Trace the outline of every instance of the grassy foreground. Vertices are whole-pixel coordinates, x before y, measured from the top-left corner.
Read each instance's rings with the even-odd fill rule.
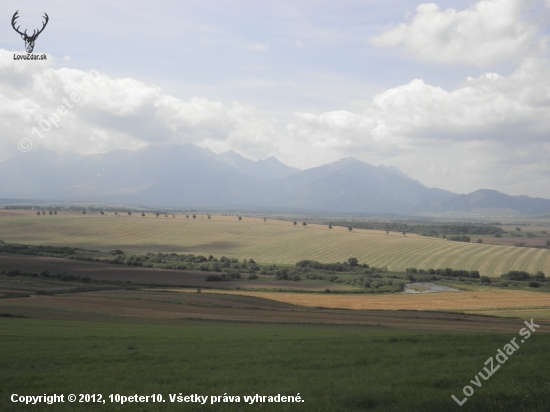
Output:
[[[405,236],[393,232],[387,237],[383,231],[355,229],[352,233],[342,227],[335,227],[331,230],[322,225],[295,226],[290,222],[249,218],[238,221],[235,216],[214,216],[210,219],[201,215],[194,219],[179,215],[174,218],[155,217],[151,214],[145,217],[90,214],[85,215],[61,211],[57,216],[37,216],[33,212],[3,211],[0,215],[0,240],[11,243],[80,247],[105,251],[121,249],[128,253],[163,252],[187,253],[234,257],[241,259],[253,259],[261,263],[293,264],[303,259],[317,260],[325,263],[346,261],[349,257],[356,257],[360,262],[379,267],[387,266],[390,271],[404,271],[406,267],[425,269],[450,268],[464,270],[478,270],[483,275],[498,276],[511,270],[521,270],[533,273],[540,270],[550,274],[550,250],[458,242],[409,234]]]
[[[550,361],[550,334],[536,333],[487,381],[481,381],[483,385],[461,408],[451,398],[452,393],[462,400],[462,389],[482,368],[485,361],[517,334],[455,334],[385,331],[361,328],[220,324],[197,322],[182,326],[171,326],[0,318],[0,337],[2,344],[0,355],[0,411],[128,410],[167,411],[173,410],[282,411],[459,411],[546,411],[550,409],[549,380],[544,366]],[[86,393],[107,395],[162,394],[166,402],[141,404],[63,404],[27,406],[10,402],[11,393],[23,395]],[[168,394],[239,395],[242,402],[208,405],[170,403]],[[256,394],[264,395],[301,395],[305,403],[246,405],[241,396]]]

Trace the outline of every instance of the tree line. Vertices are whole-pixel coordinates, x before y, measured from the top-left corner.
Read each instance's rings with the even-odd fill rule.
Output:
[[[470,235],[497,234],[507,233],[502,228],[494,225],[472,224],[409,224],[397,222],[360,222],[332,221],[331,225],[350,228],[374,230],[402,233],[404,232],[418,234],[426,236],[442,237],[444,235]]]

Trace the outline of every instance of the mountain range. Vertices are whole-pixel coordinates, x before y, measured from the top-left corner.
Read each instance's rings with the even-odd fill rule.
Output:
[[[147,207],[260,209],[274,211],[379,214],[400,214],[463,212],[491,209],[503,209],[515,214],[541,214],[550,212],[550,200],[523,196],[511,196],[492,190],[481,190],[468,194],[458,194],[435,188],[429,188],[409,177],[394,167],[376,166],[351,158],[304,170],[289,167],[273,157],[264,160],[252,161],[232,151],[220,154],[192,145],[150,146],[137,150],[115,150],[107,153],[84,156],[72,153],[61,155],[43,148],[17,155],[0,163],[0,198],[61,201],[126,204]]]

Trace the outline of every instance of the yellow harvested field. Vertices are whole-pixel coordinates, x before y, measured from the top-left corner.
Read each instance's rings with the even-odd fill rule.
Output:
[[[539,269],[550,275],[550,250],[458,242],[409,234],[406,236],[393,232],[387,237],[383,231],[365,230],[355,230],[350,233],[346,228],[338,227],[329,230],[327,226],[309,224],[305,229],[300,223],[296,226],[287,221],[269,220],[264,223],[263,219],[245,217],[239,222],[236,216],[214,216],[208,220],[206,215],[198,215],[196,220],[178,214],[176,218],[155,217],[151,212],[144,218],[137,214],[117,216],[111,213],[104,217],[96,213],[83,214],[62,212],[56,216],[36,216],[36,212],[2,211],[0,215],[0,240],[7,242],[42,245],[70,246],[107,251],[114,249],[121,249],[128,253],[161,252],[187,253],[253,259],[261,263],[294,264],[303,258],[327,262],[345,261],[350,257],[356,257],[360,262],[380,267],[387,266],[390,271],[403,271],[407,266],[425,269],[450,267],[455,269],[478,270],[484,275],[497,276],[510,270],[524,270],[533,273]]]
[[[406,310],[460,312],[475,314],[490,314],[496,316],[512,316],[511,313],[526,312],[535,312],[541,315],[545,314],[544,319],[550,319],[550,294],[522,291],[491,290],[487,291],[469,291],[414,294],[354,295],[346,294],[288,293],[254,292],[240,291],[236,292],[216,291],[202,291],[208,293],[223,293],[249,296],[272,300],[284,303],[313,308],[320,308],[362,310]]]

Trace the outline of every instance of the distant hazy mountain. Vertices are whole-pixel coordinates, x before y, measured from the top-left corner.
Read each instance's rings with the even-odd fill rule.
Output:
[[[42,197],[43,191],[39,190],[42,185],[51,186],[52,182],[44,181],[45,173],[56,168],[72,164],[77,162],[84,157],[75,153],[62,155],[45,149],[41,147],[36,150],[25,153],[19,153],[13,157],[0,163],[0,197],[20,197],[29,198]]]
[[[290,167],[284,164],[274,157],[271,157],[263,160],[253,161],[244,157],[233,151],[228,151],[217,156],[217,158],[234,167],[241,172],[262,180],[270,180],[282,178],[298,173],[300,169]]]
[[[494,190],[483,189],[467,194],[457,195],[442,201],[436,201],[426,202],[418,205],[418,211],[427,212],[454,212],[462,211],[469,212],[478,210],[499,209],[507,209],[521,214],[532,215],[547,213],[550,211],[550,200],[542,198],[533,198],[526,196],[510,196]]]
[[[411,178],[405,174],[395,166],[389,166],[379,165],[379,169],[380,168],[389,172],[391,172],[399,176],[413,181],[419,183],[418,181]]]
[[[405,214],[411,212],[415,205],[424,201],[442,201],[455,194],[439,189],[430,189],[406,176],[400,172],[396,172],[383,166],[378,167],[350,158],[346,158],[333,163],[306,170],[281,180],[282,185],[280,189],[283,195],[277,198],[286,200],[280,203],[286,206],[333,211],[370,213],[388,213]]]
[[[44,149],[20,154],[0,164],[0,198],[17,198],[85,202],[112,202],[155,207],[227,207],[287,211],[314,211],[385,214],[411,214],[417,212],[429,212],[433,213],[491,208],[507,208],[525,214],[550,213],[550,200],[529,198],[525,196],[513,197],[494,191],[483,190],[467,195],[458,195],[444,190],[428,188],[407,176],[395,167],[375,166],[350,158],[302,171],[286,166],[274,158],[254,162],[230,151],[218,156],[209,150],[192,145],[179,146],[150,146],[136,151],[118,150],[103,154],[84,156],[71,154],[61,155]]]

